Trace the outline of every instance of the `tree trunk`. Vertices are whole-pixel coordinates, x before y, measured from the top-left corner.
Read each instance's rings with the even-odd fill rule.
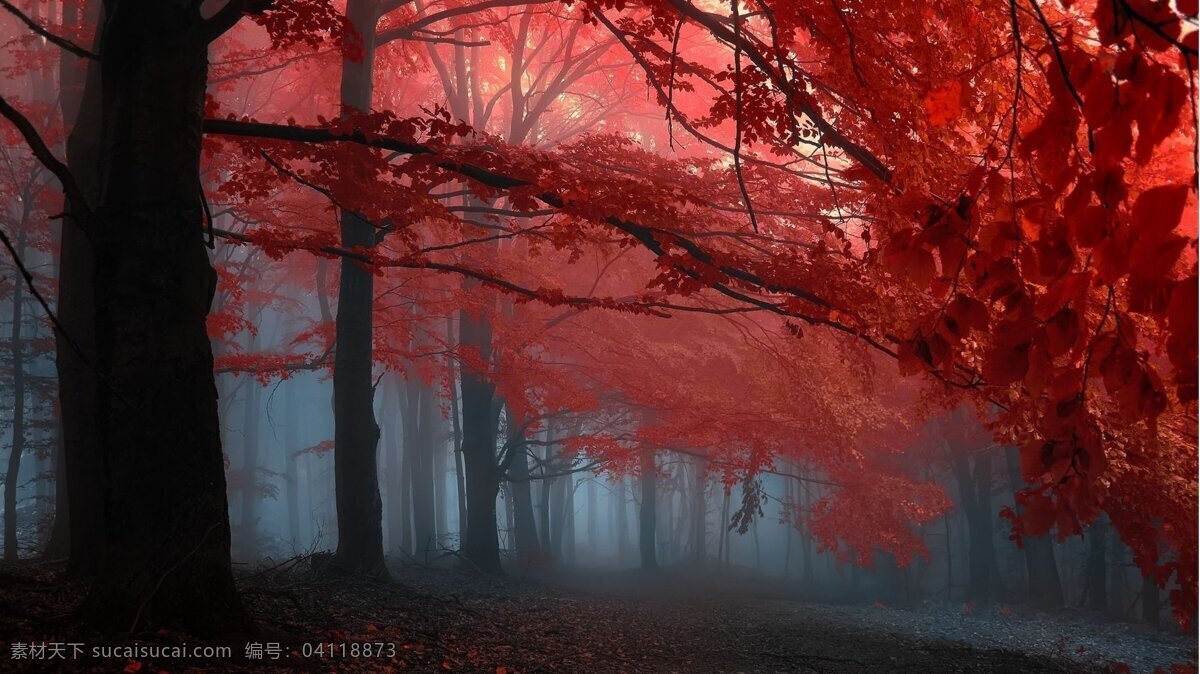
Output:
[[[410,448],[413,457],[411,477],[414,544],[414,556],[426,562],[434,544],[435,526],[433,480],[433,446],[439,412],[432,390],[417,378],[413,393],[417,399],[419,411],[414,446]],[[407,446],[406,453],[410,450]]]
[[[486,377],[486,373],[477,371],[471,366],[463,363],[460,374],[463,440],[462,447],[467,507],[467,524],[462,553],[467,561],[484,572],[497,573],[501,571],[496,515],[496,501],[499,488],[500,476],[495,457],[495,441],[498,413],[494,398],[494,386]],[[460,318],[460,342],[463,347],[476,353],[481,364],[491,363],[492,331],[488,311],[483,311],[473,316],[470,311],[462,310]]]
[[[560,543],[560,551],[561,557],[566,564],[574,565],[576,553],[575,494],[577,486],[573,476],[563,477],[563,489],[565,493],[562,515],[563,522],[562,527],[562,537]]]
[[[1160,599],[1160,589],[1157,583],[1149,576],[1143,576],[1143,580],[1141,597],[1142,605],[1142,614],[1143,620],[1149,624],[1157,627],[1160,623],[1160,613],[1159,609]]]
[[[762,567],[761,548],[758,523],[761,518],[755,517],[751,523],[751,527],[753,540],[756,571],[760,574],[762,573]]]
[[[586,522],[588,546],[593,557],[598,554],[599,550],[598,542],[599,536],[599,525],[597,508],[598,502],[596,484],[596,479],[593,475],[586,479],[585,493],[587,513],[587,518]]]
[[[796,499],[795,490],[797,486],[795,480],[785,478],[784,512],[788,512],[789,508],[793,509],[788,521],[785,545],[784,568],[784,579],[791,579],[791,565],[794,533],[797,528],[799,521],[796,515]],[[794,465],[788,464],[784,467],[791,472],[797,472]]]
[[[641,499],[639,517],[639,545],[641,568],[645,570],[652,570],[658,567],[655,548],[656,540],[655,530],[657,515],[656,509],[657,495],[657,471],[654,450],[644,446],[640,449],[640,471]]]
[[[97,433],[97,401],[95,321],[94,250],[84,230],[85,205],[68,198],[62,223],[59,253],[60,270],[56,308],[62,331],[55,332],[62,443],[63,480],[69,524],[69,574],[78,577],[89,577],[96,569],[104,529],[102,484],[96,477],[101,474],[100,448]],[[66,145],[67,165],[86,200],[92,205],[99,203],[99,171],[103,116],[102,75],[99,61],[79,59],[64,51],[61,56],[61,105],[64,122],[71,130]],[[64,8],[64,21],[74,25],[102,25],[97,16],[85,17],[75,2]],[[96,29],[92,50],[100,53],[104,31]],[[98,15],[103,16],[100,2],[86,4]]]
[[[540,547],[543,554],[546,558],[551,559],[555,558],[552,530],[552,509],[551,498],[555,478],[545,477],[538,482],[539,518]],[[543,452],[542,463],[542,474],[550,473],[552,469],[550,464],[552,448],[551,442],[553,438],[549,428],[546,433],[547,445]]]
[[[66,473],[61,426],[57,430],[54,445],[52,461],[53,473],[55,477],[54,510],[54,519],[50,536],[42,553],[43,558],[49,560],[59,560],[68,558],[70,550],[70,518],[68,485],[65,477]]]
[[[706,514],[707,510],[706,499],[706,492],[708,477],[706,473],[706,466],[707,462],[704,458],[696,457],[693,461],[694,472],[693,481],[693,494],[691,499],[692,551],[693,561],[700,566],[704,563],[706,556]]]
[[[52,468],[49,455],[40,449],[45,447],[45,425],[35,422],[31,427],[30,445],[34,453],[33,475],[34,489],[36,539],[32,542],[35,548],[43,548],[46,542],[42,538],[44,533],[48,537],[53,521],[53,497],[50,491],[52,484]],[[30,400],[32,414],[37,399]]]
[[[1080,604],[1091,610],[1100,611],[1106,610],[1108,606],[1106,549],[1108,545],[1107,539],[1109,534],[1107,517],[1103,514],[1087,529],[1088,547],[1088,553],[1084,575],[1085,581]]]
[[[193,3],[117,0],[103,28],[103,117],[100,209],[89,224],[95,244],[94,269],[96,363],[96,438],[104,470],[83,475],[103,486],[103,508],[98,567],[86,601],[85,614],[100,629],[129,631],[148,626],[172,626],[200,636],[244,633],[249,626],[234,586],[229,555],[230,531],[211,348],[205,324],[217,281],[204,247],[199,165],[207,69],[207,42],[203,22]],[[74,527],[92,523],[72,516]],[[81,495],[72,483],[72,498]]]
[[[628,506],[627,502],[628,494],[626,478],[620,477],[614,485],[614,514],[616,521],[617,555],[619,564],[624,564],[628,557]]]
[[[513,507],[515,547],[518,557],[524,560],[536,559],[541,553],[533,508],[527,449],[521,436],[521,423],[508,411],[507,422],[508,441],[512,455],[509,473],[514,479],[508,483]]]
[[[1053,544],[1048,535],[1039,537],[1023,537],[1022,544],[1028,580],[1028,599],[1035,607],[1049,609],[1062,607],[1064,600],[1061,582],[1054,554]],[[1007,446],[1004,451],[1011,487],[1015,493],[1025,487],[1020,471],[1018,449],[1014,446]],[[1021,508],[1018,504],[1016,513],[1021,514]]]
[[[446,487],[447,466],[446,461],[446,432],[445,421],[440,412],[436,391],[430,390],[430,403],[433,407],[433,423],[430,430],[431,436],[432,467],[433,477],[432,487],[434,502],[434,537],[439,543],[443,542],[447,531],[446,504],[447,506]]]
[[[806,527],[802,532],[801,544],[803,565],[803,578],[805,582],[810,584],[815,581],[815,575],[812,557],[812,532]],[[811,512],[811,503],[812,497],[810,489],[808,485],[802,483],[796,486],[803,492],[804,510],[806,514]]]
[[[243,561],[253,561],[257,556],[257,526],[259,505],[261,499],[258,487],[259,457],[259,413],[261,389],[257,382],[248,380],[244,408],[242,431],[242,477],[240,505],[240,522],[238,530],[240,556]],[[255,340],[251,339],[249,347],[252,354],[254,350]]]
[[[70,533],[69,496],[63,447],[62,422],[61,412],[56,408],[53,418],[53,431],[54,437],[50,460],[50,470],[53,477],[54,494],[53,499],[53,518],[49,536],[42,551],[42,560],[66,560],[69,555]],[[63,7],[63,25],[74,26],[77,22],[78,7],[68,0]],[[61,225],[51,239],[55,250],[61,248]],[[55,279],[61,279],[62,270],[57,257],[52,258]],[[66,98],[72,95],[64,91],[61,98]]]
[[[728,487],[723,488],[723,497],[721,513],[719,525],[720,536],[718,550],[718,561],[726,570],[729,566],[730,558],[730,544],[731,546],[729,521],[730,515],[730,492]]]
[[[25,437],[25,394],[24,351],[22,335],[24,292],[24,280],[17,279],[14,284],[11,315],[10,354],[13,371],[13,395],[12,438],[5,477],[4,494],[5,515],[4,520],[4,559],[9,561],[18,559],[17,530],[17,502],[16,495]],[[26,228],[21,226],[16,245],[19,257],[24,255],[26,235]],[[24,199],[24,216],[21,221],[22,225],[27,223],[30,200]]]
[[[397,451],[400,467],[397,504],[400,508],[395,512],[399,522],[399,548],[411,555],[415,553],[416,547],[414,543],[413,526],[413,468],[419,421],[420,399],[411,386],[406,382],[402,386],[397,382],[397,389],[403,393],[402,434],[402,440]]]
[[[553,483],[550,489],[551,501],[551,527],[550,550],[552,557],[556,560],[566,560],[566,553],[565,538],[567,534],[567,498],[570,485],[570,476],[563,476],[554,479]]]
[[[462,435],[459,391],[458,386],[459,377],[452,359],[448,359],[447,368],[449,372],[449,386],[451,421],[453,440],[453,453],[455,468],[456,501],[458,518],[457,523],[460,545],[466,540],[467,512],[464,467],[462,448]],[[448,318],[446,323],[447,329],[447,344],[452,347],[458,343],[452,319]]]
[[[377,448],[380,433],[374,415],[372,368],[374,273],[350,258],[342,258],[336,324],[336,344],[334,368],[335,480],[338,532],[338,543],[331,567],[343,573],[382,578],[388,577],[382,547],[382,504],[378,481]],[[376,0],[349,0],[346,14],[361,39],[362,54],[360,59],[343,58],[341,93],[343,113],[367,112],[371,108],[377,5]],[[376,242],[375,227],[354,213],[343,210],[341,214],[341,243],[344,248],[373,247]]]
[[[400,391],[400,384],[394,384],[391,375],[385,375],[381,380],[382,394],[381,409],[387,411],[383,416],[383,426],[381,430],[381,444],[385,462],[384,472],[385,494],[385,520],[387,547],[388,551],[408,550],[403,538],[407,530],[404,519],[408,511],[406,502],[408,491],[405,486],[405,475],[402,463],[401,449],[403,442],[401,432],[404,413],[404,400],[397,401]]]
[[[998,578],[992,527],[992,515],[990,502],[991,478],[991,457],[986,452],[975,455],[973,471],[967,456],[957,456],[953,462],[964,512],[968,525],[968,584],[966,598],[970,601],[988,603],[996,593]]]
[[[296,381],[285,383],[285,402],[286,412],[283,456],[285,480],[288,535],[293,547],[297,549],[300,538],[299,491],[298,462],[301,460],[297,453],[300,449],[298,424],[301,417],[297,414],[296,391],[295,393]]]
[[[1124,614],[1128,607],[1128,597],[1126,583],[1125,561],[1126,557],[1125,547],[1116,531],[1111,531],[1109,538],[1110,543],[1109,562],[1109,604],[1111,617],[1119,620],[1125,618]]]

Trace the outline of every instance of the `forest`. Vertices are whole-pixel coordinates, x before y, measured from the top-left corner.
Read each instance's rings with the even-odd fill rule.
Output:
[[[0,0],[0,473],[3,477],[3,560],[0,564],[0,670],[116,672],[573,672],[1197,672],[1198,557],[1197,0]]]

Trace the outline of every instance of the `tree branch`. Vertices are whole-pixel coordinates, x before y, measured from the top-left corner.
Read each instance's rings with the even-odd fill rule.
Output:
[[[211,42],[231,30],[244,15],[258,15],[271,8],[276,0],[228,0],[228,2],[203,23],[203,35],[206,41]]]
[[[776,314],[831,328],[851,336],[895,359],[898,352],[863,329],[822,316],[802,312],[735,289],[733,283],[743,283],[761,292],[788,295],[809,302],[818,308],[818,314],[840,308],[828,300],[804,288],[770,281],[749,270],[720,263],[708,250],[681,234],[646,226],[615,216],[607,216],[600,219],[632,237],[660,258],[665,258],[668,246],[681,248],[693,260],[729,278],[730,283],[705,278],[695,269],[672,262],[674,269],[734,300]],[[411,155],[437,155],[437,150],[426,145],[377,136],[368,137],[361,131],[335,132],[325,128],[290,126],[226,119],[205,119],[204,130],[211,134],[314,143],[349,142]],[[488,187],[504,190],[532,186],[531,181],[462,162],[434,161],[435,166],[468,178]],[[433,269],[460,273],[511,293],[545,301],[550,300],[544,291],[540,293],[478,271],[446,264],[423,261],[381,263],[390,266]],[[978,388],[978,378],[973,371],[966,370],[965,381],[952,381],[946,374],[930,370],[931,375],[947,384],[961,388]],[[605,305],[597,299],[559,296],[551,303],[589,307]],[[567,203],[558,193],[542,192],[535,197],[556,209],[565,209]],[[368,265],[375,262],[369,257],[328,246],[320,249],[330,254],[356,256]],[[894,343],[903,342],[898,336],[887,334],[886,341]],[[609,307],[639,310],[639,304]]]
[[[82,47],[67,39],[53,33],[24,13],[17,7],[7,0],[0,0],[0,6],[7,10],[31,30],[57,46],[81,58],[99,60],[101,56]]]
[[[507,7],[549,4],[560,0],[486,0],[476,4],[466,5],[449,9],[434,13],[408,24],[380,32],[377,36],[377,44],[381,46],[397,39],[412,39],[413,33],[433,24],[448,19],[489,9]]]
[[[60,161],[48,147],[30,120],[8,103],[4,97],[0,95],[0,114],[9,120],[18,130],[37,159],[58,178],[65,192],[72,201],[80,205],[85,211],[80,219],[85,229],[92,214],[91,208],[84,196],[84,194],[67,166]]]

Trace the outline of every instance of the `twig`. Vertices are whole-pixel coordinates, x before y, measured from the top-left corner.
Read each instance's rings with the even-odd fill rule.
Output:
[[[67,39],[53,33],[35,21],[7,0],[0,0],[0,6],[7,10],[31,30],[57,46],[79,57],[96,60],[101,60],[99,55],[84,48]]]

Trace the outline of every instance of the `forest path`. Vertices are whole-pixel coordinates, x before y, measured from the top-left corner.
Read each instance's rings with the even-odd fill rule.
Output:
[[[356,581],[313,574],[304,558],[270,571],[245,571],[240,583],[245,603],[261,630],[253,642],[282,644],[280,658],[246,659],[243,641],[234,645],[234,657],[220,661],[148,659],[125,671],[316,672],[484,672],[491,674],[546,672],[930,672],[1153,672],[1157,667],[1172,674],[1171,664],[1196,662],[1196,640],[1176,633],[1139,631],[1130,625],[1091,623],[1082,614],[1026,615],[996,607],[963,615],[959,606],[927,605],[911,610],[865,605],[837,605],[803,601],[785,581],[666,569],[653,574],[625,571],[511,573],[506,578],[487,577],[473,571],[394,566],[392,583]],[[87,636],[72,616],[83,589],[61,579],[61,567],[36,563],[0,567],[0,670],[96,672],[120,671],[113,661],[53,662],[9,659],[9,646],[16,641],[80,641],[89,645],[197,645],[199,638],[167,631],[125,637]],[[319,657],[315,643],[381,644],[382,657]],[[1130,669],[1107,668],[1113,661],[1127,663]]]
[[[788,598],[779,581],[742,581],[664,569],[654,574],[608,572],[532,575],[491,578],[467,571],[406,567],[395,568],[393,586],[330,586],[331,595],[291,596],[284,605],[269,593],[250,592],[251,605],[260,616],[284,616],[296,609],[297,622],[278,626],[293,634],[312,634],[330,626],[348,635],[364,634],[402,643],[402,662],[417,670],[505,671],[706,672],[1097,672],[1113,660],[1131,665],[1130,672],[1147,672],[1176,663],[1195,662],[1195,641],[1178,636],[1133,633],[1123,626],[1072,622],[1060,616],[1041,617],[978,611],[968,616],[939,605],[914,611],[870,606],[814,604]]]

